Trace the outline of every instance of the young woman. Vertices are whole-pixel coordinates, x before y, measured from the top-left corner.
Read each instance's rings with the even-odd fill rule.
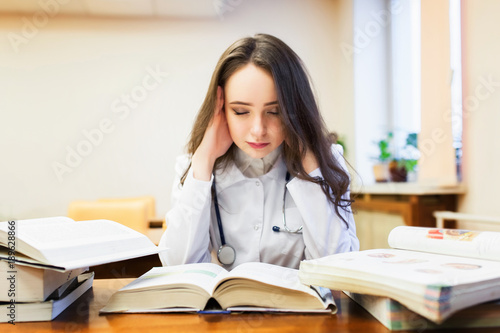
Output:
[[[282,41],[270,35],[260,34],[238,40],[223,53],[214,71],[206,97],[197,116],[188,145],[188,155],[178,158],[172,197],[173,206],[166,216],[167,228],[159,244],[169,249],[160,255],[163,265],[170,265],[199,262],[219,262],[229,269],[243,262],[257,261],[297,268],[301,260],[321,257],[339,252],[359,250],[359,244],[350,205],[349,185],[350,181],[339,145],[333,145],[316,103],[307,73],[299,57]]]

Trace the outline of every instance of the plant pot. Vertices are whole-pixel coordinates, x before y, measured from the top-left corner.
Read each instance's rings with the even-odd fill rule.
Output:
[[[376,182],[388,182],[390,179],[389,164],[384,162],[382,162],[377,164],[373,165],[373,171],[374,177]]]
[[[407,171],[404,165],[399,165],[397,161],[392,161],[389,163],[389,167],[390,179],[392,182],[406,182],[407,180]]]

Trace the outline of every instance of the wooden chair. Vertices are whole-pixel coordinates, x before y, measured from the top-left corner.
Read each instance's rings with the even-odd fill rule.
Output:
[[[143,232],[150,227],[150,221],[155,218],[155,204],[154,197],[146,196],[145,197],[125,198],[106,198],[93,201],[80,200],[71,202],[68,209],[68,216],[76,221],[103,219],[113,220],[133,229],[138,231]]]

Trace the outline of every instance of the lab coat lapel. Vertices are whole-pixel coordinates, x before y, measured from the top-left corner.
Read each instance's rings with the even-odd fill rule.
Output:
[[[247,179],[238,168],[235,163],[231,163],[225,168],[217,170],[215,177],[216,185],[217,192],[221,192],[226,188],[231,186],[239,182],[244,181]]]
[[[274,165],[270,171],[266,174],[264,175],[278,181],[285,180],[286,171],[287,171],[285,163],[284,163],[282,155],[280,155],[277,159]]]

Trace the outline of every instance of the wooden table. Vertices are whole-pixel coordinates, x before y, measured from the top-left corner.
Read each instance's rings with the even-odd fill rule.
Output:
[[[238,314],[232,315],[222,314],[115,314],[99,315],[99,310],[103,307],[114,292],[134,279],[103,279],[94,281],[93,288],[88,291],[54,320],[50,322],[0,324],[1,333],[20,332],[57,332],[74,333],[97,332],[187,332],[229,332],[234,333],[243,332],[360,332],[367,333],[390,332],[363,309],[342,293],[334,292],[335,300],[338,307],[337,315],[317,314],[308,315],[292,314]],[[500,328],[481,328],[475,329],[432,330],[428,332],[436,333],[467,332],[498,332]]]
[[[393,213],[401,215],[406,225],[415,226],[435,227],[436,221],[433,215],[434,211],[456,211],[457,201],[457,196],[465,193],[465,188],[463,185],[449,186],[440,186],[426,185],[415,183],[380,183],[364,187],[359,191],[353,193],[355,201],[353,205],[353,210],[360,210],[373,211],[387,213]],[[448,227],[454,227],[453,220],[446,225]]]

